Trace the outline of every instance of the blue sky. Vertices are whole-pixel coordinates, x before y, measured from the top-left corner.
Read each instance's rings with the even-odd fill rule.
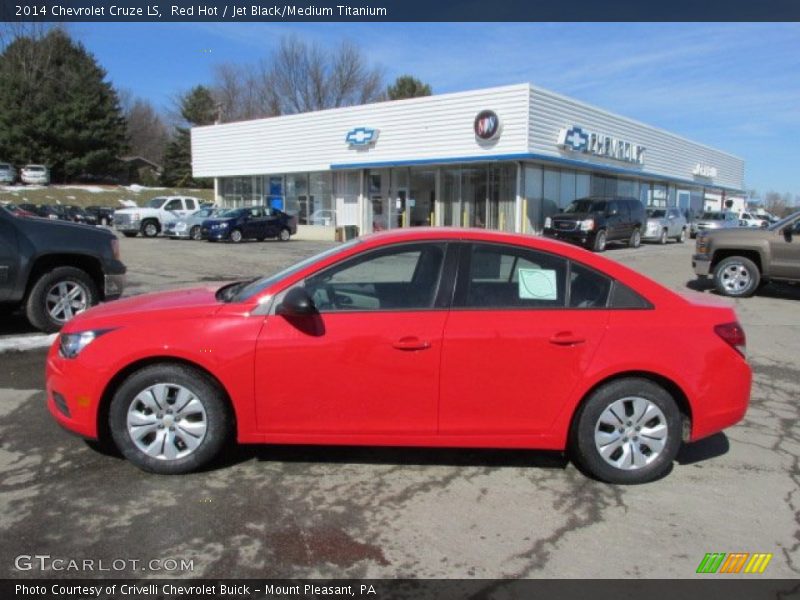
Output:
[[[402,73],[411,73],[433,86],[434,94],[507,84],[530,82],[728,151],[746,160],[746,185],[764,193],[770,190],[800,195],[800,24],[678,24],[656,23],[615,24],[595,23],[390,23],[386,24],[160,23],[74,23],[69,28],[107,69],[111,82],[168,110],[175,95],[197,84],[211,82],[215,63],[252,63],[268,55],[283,35],[290,34],[328,46],[347,38],[359,44],[371,61],[382,68],[389,82]]]

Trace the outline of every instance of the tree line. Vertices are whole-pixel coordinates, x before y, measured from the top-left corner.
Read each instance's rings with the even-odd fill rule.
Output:
[[[176,96],[174,113],[163,116],[149,100],[115,88],[107,79],[107,73],[81,43],[73,39],[63,27],[32,26],[26,29],[2,29],[0,38],[0,159],[16,164],[41,163],[50,167],[53,182],[111,179],[120,169],[122,156],[139,156],[162,166],[161,181],[162,185],[186,187],[210,185],[191,176],[190,128],[194,126],[292,114],[367,103],[430,95],[432,87],[407,74],[387,86],[381,68],[370,64],[361,49],[347,40],[330,49],[292,37],[283,38],[271,55],[251,65],[217,64],[211,82],[200,84]]]

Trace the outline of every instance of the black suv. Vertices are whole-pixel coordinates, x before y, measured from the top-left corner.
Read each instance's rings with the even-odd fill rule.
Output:
[[[119,259],[119,247],[117,237],[107,230],[61,221],[17,216],[0,206],[0,311],[11,310],[23,305],[31,325],[46,332],[57,332],[70,318],[103,300],[111,300],[122,293],[126,268]]]
[[[545,222],[544,235],[555,238],[580,244],[597,252],[603,252],[608,241],[625,241],[632,247],[639,248],[641,241],[641,233],[646,220],[644,208],[640,201],[634,198],[618,197],[588,197],[573,201],[564,211],[547,218]]]

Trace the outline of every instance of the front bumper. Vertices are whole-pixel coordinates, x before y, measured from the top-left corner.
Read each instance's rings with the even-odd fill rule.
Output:
[[[122,294],[124,290],[126,282],[126,278],[124,273],[120,274],[104,274],[104,296],[105,300],[111,300],[119,298]]]
[[[83,366],[79,361],[62,358],[58,352],[59,338],[56,339],[49,352],[46,368],[46,389],[48,410],[59,425],[71,432],[90,439],[97,439],[98,435],[97,416],[102,390],[97,384],[98,380],[96,372]]]
[[[226,228],[227,229],[210,229],[202,228],[202,238],[215,241],[222,241],[228,239],[230,230]]]
[[[180,230],[180,231],[172,229],[165,229],[163,233],[165,237],[180,239],[190,239],[189,230]]]
[[[545,236],[560,240],[578,244],[585,246],[592,246],[597,232],[591,231],[574,230],[572,231],[563,231],[546,227],[543,232]]]
[[[697,276],[702,277],[706,277],[710,274],[711,266],[711,256],[696,254],[692,256],[692,266]]]
[[[139,232],[141,228],[141,221],[132,221],[123,223],[121,222],[115,222],[114,227],[117,231],[124,232]]]

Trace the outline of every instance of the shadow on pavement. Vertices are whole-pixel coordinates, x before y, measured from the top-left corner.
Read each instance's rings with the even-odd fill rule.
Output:
[[[724,455],[729,451],[730,446],[728,438],[724,433],[720,432],[707,438],[688,444],[684,444],[681,448],[676,458],[677,462],[682,465],[688,465],[697,463]]]
[[[13,312],[11,313],[0,314],[0,336],[7,335],[16,335],[41,333],[30,324],[22,312]]]

